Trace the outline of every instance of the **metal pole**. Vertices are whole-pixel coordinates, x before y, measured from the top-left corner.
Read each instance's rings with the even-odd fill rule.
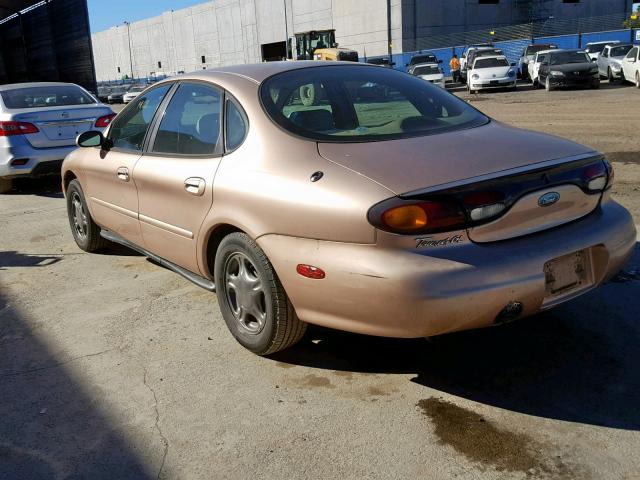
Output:
[[[129,52],[130,64],[131,78],[133,81],[134,75],[133,71],[132,54],[131,42],[130,27],[130,22],[126,21],[124,21],[125,25],[127,26],[128,34],[128,40]]]
[[[283,0],[284,7],[284,11],[285,33],[285,39],[286,59],[290,58],[289,57],[289,39],[288,30],[287,9],[287,1]]]
[[[391,18],[391,0],[387,0],[387,31],[388,49],[388,53],[390,61],[392,61],[392,40],[391,23],[392,25]]]

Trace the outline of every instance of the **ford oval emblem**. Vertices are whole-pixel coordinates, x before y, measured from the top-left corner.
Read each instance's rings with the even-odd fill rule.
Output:
[[[548,192],[541,196],[538,200],[538,205],[541,207],[546,207],[554,204],[560,200],[560,194],[556,192]]]

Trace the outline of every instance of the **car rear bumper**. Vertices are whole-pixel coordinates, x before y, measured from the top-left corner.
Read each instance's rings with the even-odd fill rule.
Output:
[[[15,137],[3,137],[0,141],[0,178],[12,178],[22,176],[33,176],[44,175],[54,173],[60,173],[60,166],[65,157],[77,147],[73,145],[61,147],[45,148],[35,148],[30,145],[26,139]],[[23,165],[15,164],[18,163],[24,163]]]
[[[360,245],[295,238],[277,235],[265,235],[257,240],[272,262],[300,318],[305,321],[337,329],[372,335],[409,338],[431,336],[444,333],[493,325],[504,308],[512,302],[521,302],[522,317],[531,315],[578,296],[599,285],[617,273],[629,258],[636,243],[636,230],[631,216],[622,206],[608,200],[594,213],[567,225],[517,239],[487,244],[474,244],[466,238],[460,243],[438,247],[408,250],[385,248],[378,245]],[[583,290],[577,291],[553,301],[545,300],[545,264],[551,260],[589,248],[593,270],[593,283]],[[295,273],[297,264],[309,264],[326,271],[326,278],[322,280],[307,279]]]

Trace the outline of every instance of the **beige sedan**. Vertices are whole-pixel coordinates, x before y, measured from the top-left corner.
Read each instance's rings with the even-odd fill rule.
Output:
[[[231,67],[168,79],[145,90],[115,118],[106,133],[86,132],[77,139],[81,147],[66,158],[62,169],[71,230],[79,247],[91,252],[114,241],[136,249],[206,289],[217,292],[220,309],[232,334],[245,347],[262,356],[286,348],[302,338],[308,323],[365,334],[410,338],[499,324],[546,310],[589,291],[615,274],[629,257],[637,239],[630,214],[608,196],[614,172],[600,153],[569,141],[499,124],[450,94],[418,78],[390,69],[341,62],[286,62]]]

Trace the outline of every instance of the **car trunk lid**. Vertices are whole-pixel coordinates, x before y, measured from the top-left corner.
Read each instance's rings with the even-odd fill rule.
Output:
[[[35,111],[29,109],[16,112],[12,111],[12,119],[15,121],[33,123],[40,131],[25,136],[29,143],[35,148],[49,148],[74,145],[78,135],[93,128],[97,119],[112,112],[108,107],[94,106],[71,106],[67,108],[59,107],[42,108]]]

